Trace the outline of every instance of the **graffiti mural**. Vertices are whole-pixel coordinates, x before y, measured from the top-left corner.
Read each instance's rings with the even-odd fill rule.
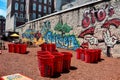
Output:
[[[78,48],[79,48],[79,44],[77,40],[76,39],[75,35],[66,35],[62,36],[61,34],[51,33],[53,32],[49,31],[44,35],[45,42],[50,43],[56,43],[56,46],[60,48],[70,49],[75,50]]]
[[[94,24],[97,22],[101,22],[105,20],[106,18],[107,20],[107,14],[110,18],[113,14],[115,14],[114,8],[111,6],[106,5],[106,7],[104,8],[99,8],[97,9],[94,7],[89,10],[85,10],[83,14],[82,25],[83,29],[84,28],[86,29],[82,32],[80,34],[78,37],[79,38],[84,38],[84,36],[88,34],[93,35],[94,34],[94,30],[96,26]],[[119,24],[119,19],[111,19],[113,20],[106,21],[103,26],[106,27],[108,27],[110,25],[114,25],[118,26],[120,23]],[[94,28],[90,26],[91,24],[95,26]]]
[[[116,18],[109,20],[105,21],[105,22],[102,26],[102,28],[109,28],[111,24],[112,25],[116,27],[117,28],[118,28],[120,24],[120,19]]]
[[[117,41],[117,37],[113,35],[112,36],[109,30],[106,31],[104,31],[103,34],[103,38],[106,45],[107,46],[111,47],[112,48],[113,48]]]
[[[50,21],[45,21],[43,26],[42,27],[41,31],[40,31],[42,35],[46,35],[44,34],[51,29],[51,26]]]
[[[27,29],[22,35],[22,42],[31,42],[32,44],[39,45],[45,42],[43,38],[42,37],[41,33],[38,31],[36,31],[32,29]]]
[[[68,26],[67,23],[63,24],[59,22],[58,22],[54,29],[56,31],[61,32],[62,36],[66,33],[68,33],[72,30],[71,26]]]
[[[89,34],[93,35],[94,33],[95,27],[91,27],[82,32],[80,34],[78,37],[79,38],[84,38],[85,35]]]
[[[98,45],[98,39],[96,37],[92,36],[93,37],[86,37],[85,39],[92,45]]]

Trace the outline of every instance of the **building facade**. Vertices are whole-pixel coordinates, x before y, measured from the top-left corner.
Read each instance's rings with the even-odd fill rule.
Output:
[[[55,0],[54,3],[55,7],[55,11],[57,12],[61,10],[62,10],[62,6],[69,3],[75,2],[77,0]]]
[[[51,13],[54,12],[54,0],[7,0],[7,9],[6,24],[6,31],[13,31],[16,29],[14,28],[23,24],[25,24],[25,22],[36,19]]]
[[[5,17],[1,16],[0,17],[0,35],[4,33],[5,31]]]

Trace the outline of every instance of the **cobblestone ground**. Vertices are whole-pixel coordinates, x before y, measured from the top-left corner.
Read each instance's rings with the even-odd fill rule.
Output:
[[[3,50],[2,54],[0,54],[0,77],[6,75],[18,73],[22,74],[31,78],[34,80],[120,80],[120,59],[110,58],[106,57],[102,55],[102,59],[101,62],[95,63],[86,63],[80,60],[76,59],[76,52],[71,50],[58,49],[58,51],[70,51],[73,55],[71,63],[71,67],[70,72],[66,73],[61,73],[61,75],[54,78],[51,78],[41,77],[40,74],[38,67],[37,56],[37,51],[40,50],[40,47],[36,47],[38,48],[27,48],[27,52],[28,51],[30,52],[27,54],[10,53],[9,54],[8,50]],[[6,46],[7,48],[7,44],[6,42]]]

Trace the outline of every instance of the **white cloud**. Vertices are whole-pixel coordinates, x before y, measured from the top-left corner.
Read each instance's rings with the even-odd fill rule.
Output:
[[[2,16],[6,17],[6,11],[2,9],[0,9],[0,15],[4,15]]]

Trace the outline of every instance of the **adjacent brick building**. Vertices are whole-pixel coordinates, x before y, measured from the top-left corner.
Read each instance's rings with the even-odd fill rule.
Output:
[[[4,33],[5,31],[5,17],[1,16],[0,17],[0,35]]]
[[[36,19],[51,13],[54,12],[54,0],[7,0],[7,9],[6,24],[6,31],[14,31],[16,27],[21,25],[24,24],[25,24],[25,22]]]

